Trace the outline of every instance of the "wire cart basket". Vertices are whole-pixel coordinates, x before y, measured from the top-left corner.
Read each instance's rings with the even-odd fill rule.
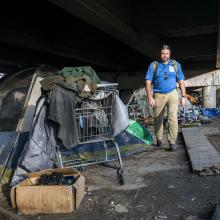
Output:
[[[130,119],[135,119],[133,120],[139,121],[139,119],[142,119],[147,117],[150,115],[150,111],[152,111],[146,101],[147,99],[145,89],[146,88],[142,87],[134,91],[129,100],[127,104],[129,116]]]
[[[123,165],[120,151],[119,147],[117,143],[114,139],[114,130],[112,125],[112,121],[114,116],[113,105],[116,95],[118,96],[117,83],[110,83],[106,84],[98,84],[97,89],[94,95],[88,99],[84,99],[76,108],[76,119],[78,134],[79,145],[85,144],[96,143],[100,142],[103,143],[105,155],[104,155],[103,159],[96,160],[70,159],[65,160],[60,149],[57,147],[56,154],[57,162],[59,167],[72,167],[77,168],[83,170],[85,166],[96,164],[101,164],[113,168],[117,170],[117,176],[120,184],[124,184],[123,171]],[[117,158],[110,158],[108,154],[108,146],[106,142],[112,142],[116,150],[117,154]],[[118,165],[112,165],[109,163],[113,161],[118,161]]]

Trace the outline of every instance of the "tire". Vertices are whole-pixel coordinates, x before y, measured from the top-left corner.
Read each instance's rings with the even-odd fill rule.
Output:
[[[119,169],[117,169],[117,174],[118,180],[120,185],[124,185],[125,184],[124,177],[123,170]]]

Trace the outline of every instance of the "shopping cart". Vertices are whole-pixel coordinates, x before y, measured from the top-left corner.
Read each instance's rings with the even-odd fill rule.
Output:
[[[133,92],[127,104],[129,118],[134,120],[137,121],[145,126],[148,126],[152,124],[153,122],[153,111],[151,107],[149,105],[147,101],[147,99],[146,92],[144,87],[141,87]]]
[[[88,99],[84,99],[83,102],[78,105],[76,109],[76,117],[79,145],[86,144],[102,142],[104,146],[104,151],[105,153],[102,159],[87,160],[79,159],[65,159],[65,158],[60,148],[57,147],[56,154],[57,162],[59,167],[72,167],[80,169],[84,169],[85,166],[96,164],[102,164],[109,167],[113,168],[117,170],[117,176],[120,184],[124,184],[123,171],[123,166],[120,151],[118,144],[114,141],[114,132],[112,122],[114,116],[113,105],[117,94],[118,96],[117,83],[111,83],[107,84],[98,84],[97,89],[94,95]],[[108,152],[108,145],[105,143],[108,142],[109,144],[109,140],[114,145],[117,153],[117,157],[113,158],[109,157]],[[118,165],[112,165],[109,163],[113,161],[118,161]]]

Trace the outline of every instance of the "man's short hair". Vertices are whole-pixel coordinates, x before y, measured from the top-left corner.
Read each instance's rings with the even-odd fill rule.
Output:
[[[169,50],[171,51],[171,49],[169,45],[164,44],[164,45],[161,46],[161,50],[166,50],[164,49]]]

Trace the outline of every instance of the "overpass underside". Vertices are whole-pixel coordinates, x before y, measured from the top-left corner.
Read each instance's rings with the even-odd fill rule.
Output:
[[[213,0],[208,3],[197,0],[191,1],[187,0],[180,3],[174,0],[169,1],[119,0],[66,0],[30,1],[25,0],[21,1],[9,1],[1,3],[0,12],[1,33],[0,38],[0,73],[14,74],[21,69],[45,64],[61,68],[65,66],[92,66],[103,80],[118,82],[120,89],[136,89],[143,83],[146,70],[150,62],[158,59],[159,51],[162,44],[169,44],[172,49],[172,57],[180,62],[187,79],[216,70],[220,67],[220,37],[219,14],[220,6],[218,0]]]

